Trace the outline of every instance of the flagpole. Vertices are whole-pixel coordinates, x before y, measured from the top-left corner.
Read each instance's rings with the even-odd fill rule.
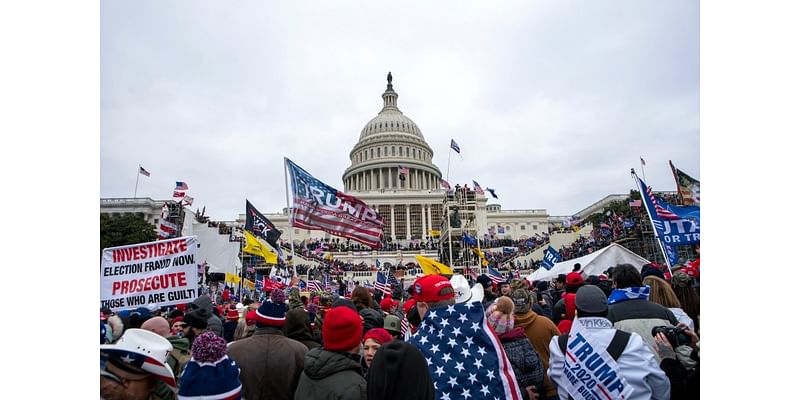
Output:
[[[136,198],[138,190],[138,187],[139,175],[141,175],[140,170],[141,172],[141,166],[139,163],[139,168],[137,171],[137,176],[135,188],[134,198]]]
[[[638,178],[635,173],[634,169],[632,167],[631,172],[632,178],[635,182],[637,187],[639,188],[640,194],[642,198],[643,205],[648,216],[649,221],[650,220],[654,235],[658,243],[665,261],[670,271],[672,267],[669,258],[666,253],[664,246],[662,242],[658,237],[658,234],[654,223],[649,211],[648,212],[647,205],[643,203],[650,200],[649,198],[645,199],[646,196],[648,196],[647,193],[642,193],[642,185],[638,182]]]
[[[640,169],[642,170],[643,178],[644,181],[647,182],[647,179],[644,170],[644,164],[643,159],[640,155]]]
[[[295,253],[293,239],[293,210],[290,206],[289,201],[289,194],[288,175],[287,170],[288,162],[288,158],[284,156],[284,171],[286,194],[286,201],[288,216],[288,225],[290,241],[292,263],[293,275],[296,275],[295,258]]]
[[[239,244],[240,250],[240,258],[242,267],[241,268],[240,275],[240,279],[238,291],[240,300],[242,297],[241,291],[242,289],[242,285],[244,278],[244,271],[245,267],[244,266],[242,241],[239,241],[240,245]],[[234,235],[235,237],[235,227],[232,227]]]
[[[448,183],[449,185],[449,177],[450,159],[452,151],[452,147],[450,147],[448,154],[447,174],[446,180]],[[441,187],[441,184],[440,185]]]

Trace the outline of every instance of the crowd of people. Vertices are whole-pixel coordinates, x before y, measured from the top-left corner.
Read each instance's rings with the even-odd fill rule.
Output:
[[[480,398],[546,399],[591,398],[597,390],[608,391],[612,398],[641,399],[699,399],[699,270],[668,271],[654,263],[641,266],[619,264],[602,274],[587,276],[576,263],[574,271],[550,281],[494,280],[483,274],[474,281],[461,275],[427,275],[418,277],[407,291],[394,287],[387,291],[355,285],[352,289],[302,292],[295,286],[258,293],[238,293],[227,287],[219,293],[205,293],[188,303],[165,307],[143,307],[132,310],[101,309],[100,392],[102,399],[404,399]],[[591,385],[573,375],[581,367],[605,376]]]

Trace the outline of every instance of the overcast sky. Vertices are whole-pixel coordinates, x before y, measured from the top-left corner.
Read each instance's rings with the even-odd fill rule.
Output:
[[[138,197],[170,199],[175,181],[186,181],[195,208],[204,206],[212,219],[231,220],[243,213],[246,198],[264,213],[281,211],[286,202],[282,163],[285,155],[320,180],[342,190],[342,175],[363,126],[381,110],[387,72],[391,71],[400,111],[416,122],[434,153],[433,161],[446,174],[450,138],[460,143],[463,159],[453,155],[450,167],[450,183],[478,182],[497,191],[503,209],[545,209],[552,215],[571,215],[607,195],[627,192],[634,187],[629,171],[632,166],[641,175],[639,157],[644,157],[647,182],[657,190],[676,190],[668,161],[700,180],[699,122],[699,10],[697,1],[525,1],[483,2],[451,1],[422,2],[314,1],[277,2],[249,1],[101,1],[101,197],[133,197],[139,163],[152,174],[139,179]]]

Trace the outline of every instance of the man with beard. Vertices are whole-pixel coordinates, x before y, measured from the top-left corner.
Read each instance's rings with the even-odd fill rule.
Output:
[[[208,329],[208,320],[210,317],[210,312],[203,308],[199,308],[185,315],[183,320],[184,324],[183,327],[183,337],[189,340],[190,343],[193,343],[194,339]]]

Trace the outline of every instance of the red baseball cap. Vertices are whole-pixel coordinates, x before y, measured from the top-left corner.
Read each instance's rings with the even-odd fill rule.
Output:
[[[427,275],[417,279],[414,284],[414,297],[417,301],[428,302],[437,302],[455,298],[455,292],[449,279],[446,278],[440,275]]]
[[[404,302],[403,307],[403,314],[406,315],[407,315],[410,309],[416,305],[416,300],[413,298],[410,299]]]
[[[575,286],[583,284],[583,278],[580,272],[572,272],[568,274],[567,275],[566,280],[566,284],[570,286]]]
[[[381,300],[380,304],[380,308],[384,311],[388,312],[391,308],[392,307],[397,307],[399,304],[399,302],[394,300],[390,297],[385,297]]]

